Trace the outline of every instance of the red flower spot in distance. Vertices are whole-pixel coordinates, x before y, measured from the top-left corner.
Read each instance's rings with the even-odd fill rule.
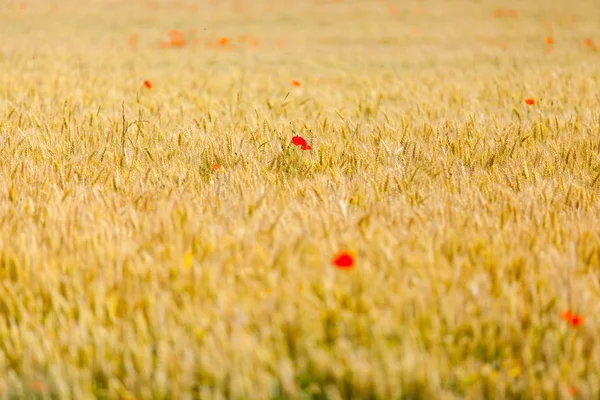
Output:
[[[551,36],[547,36],[545,40],[546,44],[548,45],[552,45],[553,43],[553,38]]]
[[[296,80],[292,80],[292,82],[291,82],[293,86],[297,87],[301,86],[301,85],[300,81]]]
[[[41,382],[33,382],[31,385],[32,389],[37,392],[45,392],[48,390],[48,386],[45,383]]]
[[[221,46],[227,46],[229,43],[229,38],[225,37],[223,37],[219,39],[218,44]]]
[[[306,140],[300,136],[297,135],[292,137],[292,143],[296,146],[300,147],[303,150],[311,150],[312,148],[311,146],[307,144]]]
[[[561,319],[567,322],[572,326],[575,327],[580,326],[583,322],[584,319],[583,316],[573,313],[570,311],[566,311],[560,314]]]
[[[584,44],[585,46],[590,48],[596,51],[598,50],[598,46],[596,45],[592,39],[588,38],[586,40],[585,38]]]
[[[152,84],[149,80],[145,80],[144,82],[144,86],[149,89],[152,89]]]
[[[297,146],[299,146],[306,145],[306,141],[305,139],[297,135],[292,137],[292,143]]]
[[[577,390],[576,387],[572,386],[571,385],[568,389],[568,391],[569,395],[574,396],[577,394]]]
[[[177,39],[182,37],[182,32],[178,30],[174,29],[170,29],[172,30],[169,30],[168,35],[169,35],[171,39]]]
[[[171,47],[182,47],[186,45],[186,41],[185,40],[181,38],[176,38],[178,39],[172,39],[170,43]]]
[[[337,255],[333,258],[332,263],[336,268],[340,269],[347,270],[355,268],[355,260],[353,256],[349,252],[345,251],[341,251],[336,254]]]
[[[571,318],[570,323],[571,325],[575,327],[576,327],[582,324],[583,322],[583,317],[578,315],[575,315]]]
[[[565,311],[561,313],[560,318],[565,321],[570,321],[573,315],[574,314],[569,311]]]
[[[183,37],[183,33],[180,31],[175,29],[171,29],[168,33],[170,40],[166,42],[165,41],[161,42],[160,47],[163,48],[169,48],[182,47],[186,45],[186,41]]]
[[[136,33],[132,33],[129,38],[129,44],[131,47],[135,47],[137,45],[138,39],[138,35]]]
[[[214,165],[213,163],[212,170],[215,171],[216,171],[220,169],[221,167],[221,165],[217,163],[215,163]]]
[[[525,104],[529,105],[533,105],[535,104],[535,100],[532,98],[527,98],[524,100]]]

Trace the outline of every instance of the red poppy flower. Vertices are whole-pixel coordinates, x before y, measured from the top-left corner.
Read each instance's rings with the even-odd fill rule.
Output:
[[[535,100],[532,98],[527,98],[523,101],[528,105],[533,105],[535,104]]]
[[[178,39],[182,37],[182,32],[178,30],[174,29],[170,29],[172,30],[169,30],[168,35],[173,39]]]
[[[48,389],[48,387],[45,383],[36,381],[31,384],[32,389],[37,392],[46,392]]]
[[[572,386],[571,385],[568,389],[568,391],[569,395],[574,396],[577,394],[577,390],[576,387]]]
[[[305,139],[297,135],[292,137],[292,143],[297,146],[299,146],[306,145],[307,143]]]
[[[130,34],[129,43],[131,47],[135,47],[137,43],[138,39],[138,35],[135,33]]]
[[[588,38],[586,40],[585,38],[584,44],[585,46],[590,48],[596,51],[599,49],[592,39]]]
[[[569,311],[564,311],[566,312],[561,313],[561,319],[569,323],[571,326],[576,327],[582,324],[584,319],[583,316],[573,313]]]
[[[171,38],[170,45],[172,47],[182,47],[186,45],[186,41],[184,39],[180,38],[173,38],[172,40]]]
[[[564,311],[566,312],[562,312],[560,316],[562,320],[569,321],[572,317],[573,315],[574,314],[569,311]]]
[[[293,86],[298,87],[301,85],[300,81],[296,80],[292,80],[292,82],[291,82]]]
[[[144,82],[144,86],[149,89],[153,88],[152,87],[152,83],[148,80],[145,80]]]
[[[221,167],[221,165],[217,163],[215,164],[213,164],[212,169],[214,171],[216,171],[220,169]]]
[[[311,150],[312,148],[311,146],[307,144],[306,140],[300,136],[296,135],[297,136],[292,137],[292,142],[295,146],[299,146],[302,150]]]
[[[571,325],[575,327],[576,327],[582,324],[583,322],[583,317],[578,315],[575,315],[571,318],[570,323]]]
[[[553,38],[551,36],[547,36],[545,40],[546,40],[546,44],[549,45],[549,46],[553,44]]]
[[[341,269],[347,270],[355,268],[355,260],[353,256],[349,252],[345,251],[341,251],[336,254],[337,255],[333,258],[332,263],[336,268]]]

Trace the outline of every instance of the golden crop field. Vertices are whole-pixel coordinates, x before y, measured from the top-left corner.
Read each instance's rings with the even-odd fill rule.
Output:
[[[4,0],[0,10],[0,399],[598,399],[600,390],[600,1],[403,0],[178,0]]]

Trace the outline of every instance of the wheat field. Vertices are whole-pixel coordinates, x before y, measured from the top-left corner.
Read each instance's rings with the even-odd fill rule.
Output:
[[[593,0],[470,1],[249,0],[2,1],[0,7],[0,399],[600,399],[600,277],[600,2]],[[341,267],[333,261],[341,254],[348,263]]]

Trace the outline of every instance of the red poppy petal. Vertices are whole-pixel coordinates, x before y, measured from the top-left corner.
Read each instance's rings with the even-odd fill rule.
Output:
[[[340,252],[333,260],[333,264],[337,267],[341,269],[350,269],[354,267],[355,260],[354,259],[349,253],[345,252]]]
[[[571,325],[576,327],[577,326],[581,325],[583,322],[583,317],[578,315],[574,315],[571,319],[570,324],[571,322]]]
[[[306,146],[307,144],[306,140],[303,138],[299,136],[295,136],[293,137],[292,138],[292,143],[297,146]]]
[[[562,320],[569,321],[572,319],[573,315],[570,311],[566,311],[562,313],[560,317]]]

